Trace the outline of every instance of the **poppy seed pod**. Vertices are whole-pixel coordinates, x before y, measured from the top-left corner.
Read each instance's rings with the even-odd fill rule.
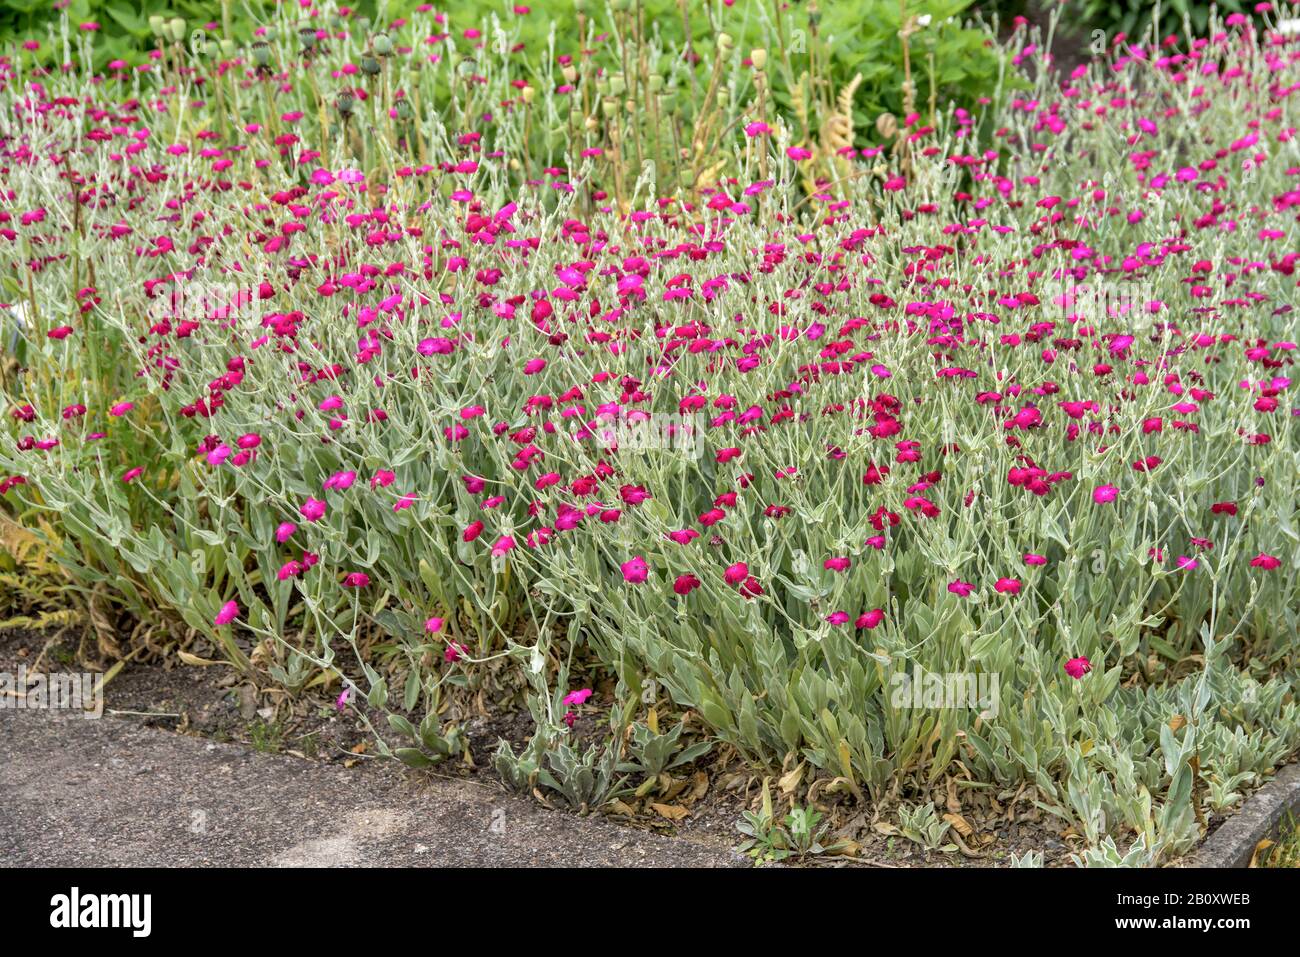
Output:
[[[234,41],[230,39],[222,39],[219,45],[221,55],[227,59],[232,58],[237,54],[237,47]]]
[[[363,56],[360,63],[360,68],[363,73],[372,76],[376,75],[380,72],[381,68],[379,61],[375,58],[370,56]]]
[[[649,88],[652,94],[659,94],[664,88],[664,78],[658,74],[652,74],[649,78]]]
[[[160,15],[153,15],[148,18],[149,27],[156,38],[165,38],[167,26],[166,19]]]
[[[717,37],[717,41],[719,52],[724,56],[728,55],[735,46],[735,42],[732,36],[724,32],[720,32]]]
[[[270,49],[268,44],[263,41],[258,41],[252,45],[252,54],[254,62],[259,67],[265,67],[269,64],[270,56]]]
[[[307,26],[298,30],[298,34],[300,42],[305,50],[309,50],[313,48],[316,42],[316,38],[315,31]]]
[[[372,38],[372,48],[375,54],[380,57],[388,57],[393,51],[393,44],[391,38],[385,33],[379,33]]]
[[[760,48],[751,51],[750,59],[755,70],[759,72],[765,71],[767,63],[767,50]]]
[[[335,106],[339,113],[345,118],[349,116],[353,110],[355,105],[355,96],[350,92],[342,92],[336,99]]]
[[[616,97],[622,96],[627,91],[626,83],[622,74],[615,74],[610,78],[609,87],[610,94]]]
[[[571,84],[575,83],[577,79],[577,69],[571,65],[565,65],[561,71],[566,83]]]
[[[182,42],[185,36],[185,31],[186,23],[184,19],[178,17],[170,20],[168,24],[168,31],[172,40],[177,43]]]

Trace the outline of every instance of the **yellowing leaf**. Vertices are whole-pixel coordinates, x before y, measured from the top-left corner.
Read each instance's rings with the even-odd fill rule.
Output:
[[[793,794],[798,787],[802,779],[805,766],[801,760],[798,765],[792,770],[780,778],[778,782],[782,792],[787,795]]]
[[[689,809],[681,806],[658,803],[653,803],[649,806],[661,816],[673,821],[680,821],[686,817],[689,813]]]
[[[973,835],[973,827],[960,815],[952,812],[943,814],[942,819],[947,822],[959,833],[964,837],[969,837]]]

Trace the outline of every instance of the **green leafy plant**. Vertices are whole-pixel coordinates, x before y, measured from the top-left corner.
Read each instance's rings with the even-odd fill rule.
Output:
[[[952,825],[939,817],[932,801],[914,806],[903,806],[899,808],[899,829],[903,836],[927,849],[948,852],[957,850],[956,844],[943,842]]]
[[[712,747],[712,742],[707,740],[699,741],[683,747],[679,743],[686,725],[681,720],[667,732],[659,733],[657,716],[652,709],[651,715],[645,724],[634,724],[631,728],[631,735],[628,745],[631,760],[619,762],[618,769],[621,773],[644,775],[644,781],[637,791],[638,796],[644,796],[655,784],[660,775],[671,770],[691,763],[708,753]]]

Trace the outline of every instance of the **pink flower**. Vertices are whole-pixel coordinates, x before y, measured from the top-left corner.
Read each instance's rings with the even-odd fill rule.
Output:
[[[1024,561],[1027,565],[1036,566],[1046,565],[1047,561],[1046,557],[1038,554],[1030,553],[1024,555]]]
[[[700,586],[701,582],[697,577],[691,574],[682,574],[675,579],[673,587],[675,593],[684,596]]]
[[[749,570],[747,564],[743,562],[738,562],[729,566],[724,572],[724,579],[729,585],[734,585],[745,580],[749,574]]]
[[[626,582],[635,584],[646,582],[648,575],[648,566],[642,557],[636,556],[620,565],[623,577]]]
[[[788,157],[796,162],[810,159],[813,155],[811,151],[803,147],[791,146],[786,151]]]
[[[571,692],[565,696],[562,703],[567,708],[580,706],[586,702],[592,695],[592,690],[588,688],[577,690]]]
[[[847,571],[851,564],[851,560],[846,557],[834,557],[824,560],[824,569],[840,572]]]
[[[855,623],[857,628],[870,630],[876,628],[883,620],[885,615],[882,609],[877,608],[869,611],[859,616]]]
[[[840,611],[836,611],[826,617],[826,620],[833,625],[837,626],[845,624],[849,621],[849,616],[846,612]]]
[[[309,497],[300,507],[300,512],[308,522],[315,522],[322,518],[325,514],[327,505],[324,501]]]
[[[951,593],[963,597],[968,597],[974,592],[974,584],[959,580],[955,580],[947,585],[947,590]]]
[[[343,583],[345,587],[356,588],[362,588],[367,586],[370,582],[370,578],[366,573],[360,572],[354,572],[348,574],[345,578]]]
[[[340,712],[344,711],[347,703],[350,697],[350,689],[345,688],[338,696],[335,703],[336,710]]]
[[[1093,494],[1093,499],[1096,504],[1103,504],[1113,502],[1117,497],[1119,492],[1118,488],[1112,485],[1101,485],[1094,489]]]
[[[995,591],[1005,594],[1018,594],[1021,589],[1021,584],[1018,580],[1009,578],[999,578],[994,585]]]
[[[1250,560],[1250,566],[1267,570],[1277,569],[1281,564],[1281,560],[1274,556],[1262,552]]]
[[[232,600],[224,604],[217,614],[214,619],[214,625],[218,627],[224,626],[235,619],[240,614],[240,607],[236,601]]]
[[[323,484],[324,490],[346,490],[354,484],[356,477],[356,472],[351,470],[338,472],[330,476]]]
[[[444,620],[439,617],[430,617],[426,622],[426,631],[431,634],[439,632],[442,628],[444,624]]]
[[[1091,663],[1087,657],[1081,656],[1069,660],[1064,665],[1064,669],[1069,676],[1077,680],[1080,679],[1091,670]]]
[[[297,527],[295,523],[286,520],[278,525],[275,532],[275,538],[278,543],[284,543],[297,532]]]

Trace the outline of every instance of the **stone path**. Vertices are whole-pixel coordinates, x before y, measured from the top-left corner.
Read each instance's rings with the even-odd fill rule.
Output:
[[[585,818],[544,808],[529,799],[469,781],[406,771],[392,762],[375,761],[349,769],[153,729],[109,717],[91,721],[68,713],[0,710],[0,860],[7,866],[354,866],[739,866],[746,861],[731,849],[628,829],[596,816]]]

